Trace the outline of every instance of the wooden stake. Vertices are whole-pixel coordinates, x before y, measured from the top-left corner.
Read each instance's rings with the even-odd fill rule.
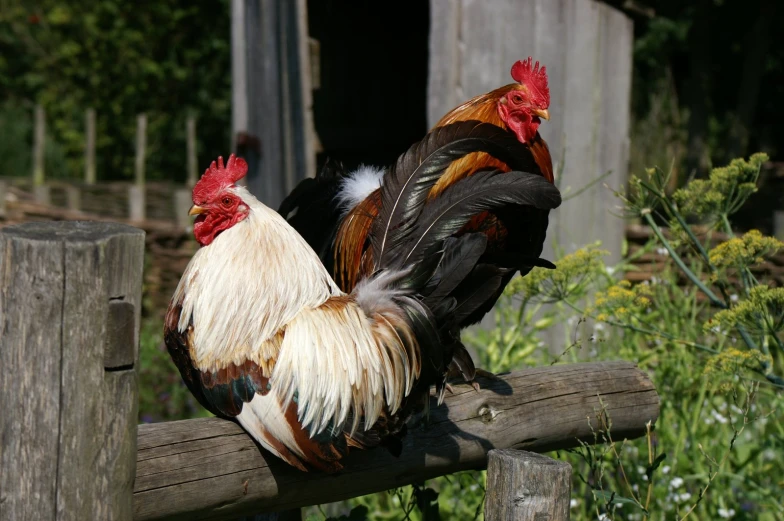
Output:
[[[129,189],[129,218],[133,221],[141,221],[145,219],[146,215],[145,172],[146,146],[146,138],[147,118],[145,113],[137,115],[136,149],[135,164],[135,182]]]
[[[568,521],[570,513],[570,500],[572,469],[568,463],[530,452],[510,449],[489,451],[485,506],[485,521]]]
[[[33,187],[44,185],[45,177],[45,128],[46,124],[45,119],[45,112],[42,106],[36,104],[34,112],[34,131],[33,154]]]
[[[136,148],[135,165],[135,184],[138,186],[143,187],[145,183],[146,136],[147,120],[147,115],[143,113],[137,116]]]
[[[188,115],[186,123],[187,155],[187,187],[193,187],[196,183],[198,178],[197,155],[196,128],[196,120],[194,115]]]
[[[65,520],[90,519],[129,521],[133,519],[132,493],[136,467],[137,418],[138,400],[137,375],[142,273],[144,261],[144,232],[123,224],[64,222],[34,222],[0,229],[0,271],[4,274],[0,296],[0,318],[5,327],[0,339],[0,387],[2,445],[0,451],[0,520],[33,519]]]
[[[86,110],[85,119],[85,183],[89,185],[95,184],[96,180],[95,154],[96,126],[96,114],[94,108],[90,108]]]

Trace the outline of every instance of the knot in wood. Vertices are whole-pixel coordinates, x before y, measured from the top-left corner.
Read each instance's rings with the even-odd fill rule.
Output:
[[[491,406],[492,405],[484,404],[478,409],[478,414],[481,420],[486,423],[490,423],[494,421],[496,417],[500,414],[500,411]]]
[[[513,500],[514,504],[519,506],[525,503],[532,496],[532,492],[526,487],[522,487],[520,491],[516,494]]]

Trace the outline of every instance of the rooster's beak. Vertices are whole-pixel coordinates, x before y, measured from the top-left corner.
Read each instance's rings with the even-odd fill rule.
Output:
[[[549,120],[549,111],[546,109],[537,109],[532,112],[532,113],[537,116],[544,120]]]
[[[190,216],[194,216],[205,213],[206,209],[202,207],[197,205],[193,205],[190,209],[188,213]]]

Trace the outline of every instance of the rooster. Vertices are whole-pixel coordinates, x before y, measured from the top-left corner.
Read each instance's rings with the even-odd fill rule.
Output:
[[[410,148],[383,176],[382,209],[368,234],[374,260],[373,272],[359,280],[350,293],[342,292],[307,241],[278,213],[265,206],[236,182],[246,175],[247,163],[233,156],[213,162],[193,189],[194,236],[201,246],[188,265],[173,296],[165,318],[164,337],[168,349],[187,386],[201,404],[216,415],[236,420],[263,448],[301,470],[316,468],[331,472],[339,470],[350,447],[367,448],[384,445],[397,453],[406,420],[426,404],[433,384],[442,399],[452,354],[452,334],[458,321],[484,302],[486,292],[495,290],[506,270],[501,266],[481,262],[488,240],[481,232],[454,236],[477,212],[524,206],[547,211],[560,205],[559,191],[542,177],[524,171],[536,165],[504,130],[489,124],[470,122],[447,125]],[[427,195],[453,161],[480,150],[515,169],[509,172],[486,171],[455,182],[434,198]]]
[[[279,210],[285,217],[298,210],[289,220],[318,252],[343,291],[350,291],[361,278],[371,272],[374,266],[373,251],[367,238],[382,209],[383,169],[364,166],[348,175],[328,167],[317,178],[304,180],[282,204]],[[459,122],[478,121],[490,123],[504,129],[526,147],[533,162],[528,171],[542,175],[548,182],[553,182],[553,168],[548,146],[537,131],[542,119],[548,120],[550,99],[546,68],[530,58],[513,64],[510,74],[516,82],[475,97],[452,110],[435,125],[434,130]],[[482,232],[489,238],[487,253],[497,257],[537,259],[542,252],[548,221],[546,212],[526,207],[507,211],[502,215],[479,211],[459,233]],[[428,198],[435,198],[451,185],[480,171],[497,169],[503,172],[510,169],[509,165],[486,152],[478,151],[461,157],[449,166],[429,191]],[[465,325],[479,321],[491,308],[514,273],[510,272],[496,294],[489,297],[487,303],[466,321]],[[524,276],[534,266],[529,261],[516,266]]]

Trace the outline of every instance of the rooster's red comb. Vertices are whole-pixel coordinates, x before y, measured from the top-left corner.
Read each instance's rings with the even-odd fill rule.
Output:
[[[217,160],[217,164],[214,160],[193,188],[193,200],[194,204],[200,204],[205,202],[225,188],[232,185],[241,179],[247,174],[248,168],[247,162],[243,159],[231,154],[225,166],[221,155]]]
[[[511,75],[515,81],[526,86],[530,92],[533,99],[545,107],[549,107],[550,99],[547,74],[545,66],[541,66],[537,60],[532,67],[532,57],[528,57],[527,60],[522,60],[518,61],[512,66]]]

